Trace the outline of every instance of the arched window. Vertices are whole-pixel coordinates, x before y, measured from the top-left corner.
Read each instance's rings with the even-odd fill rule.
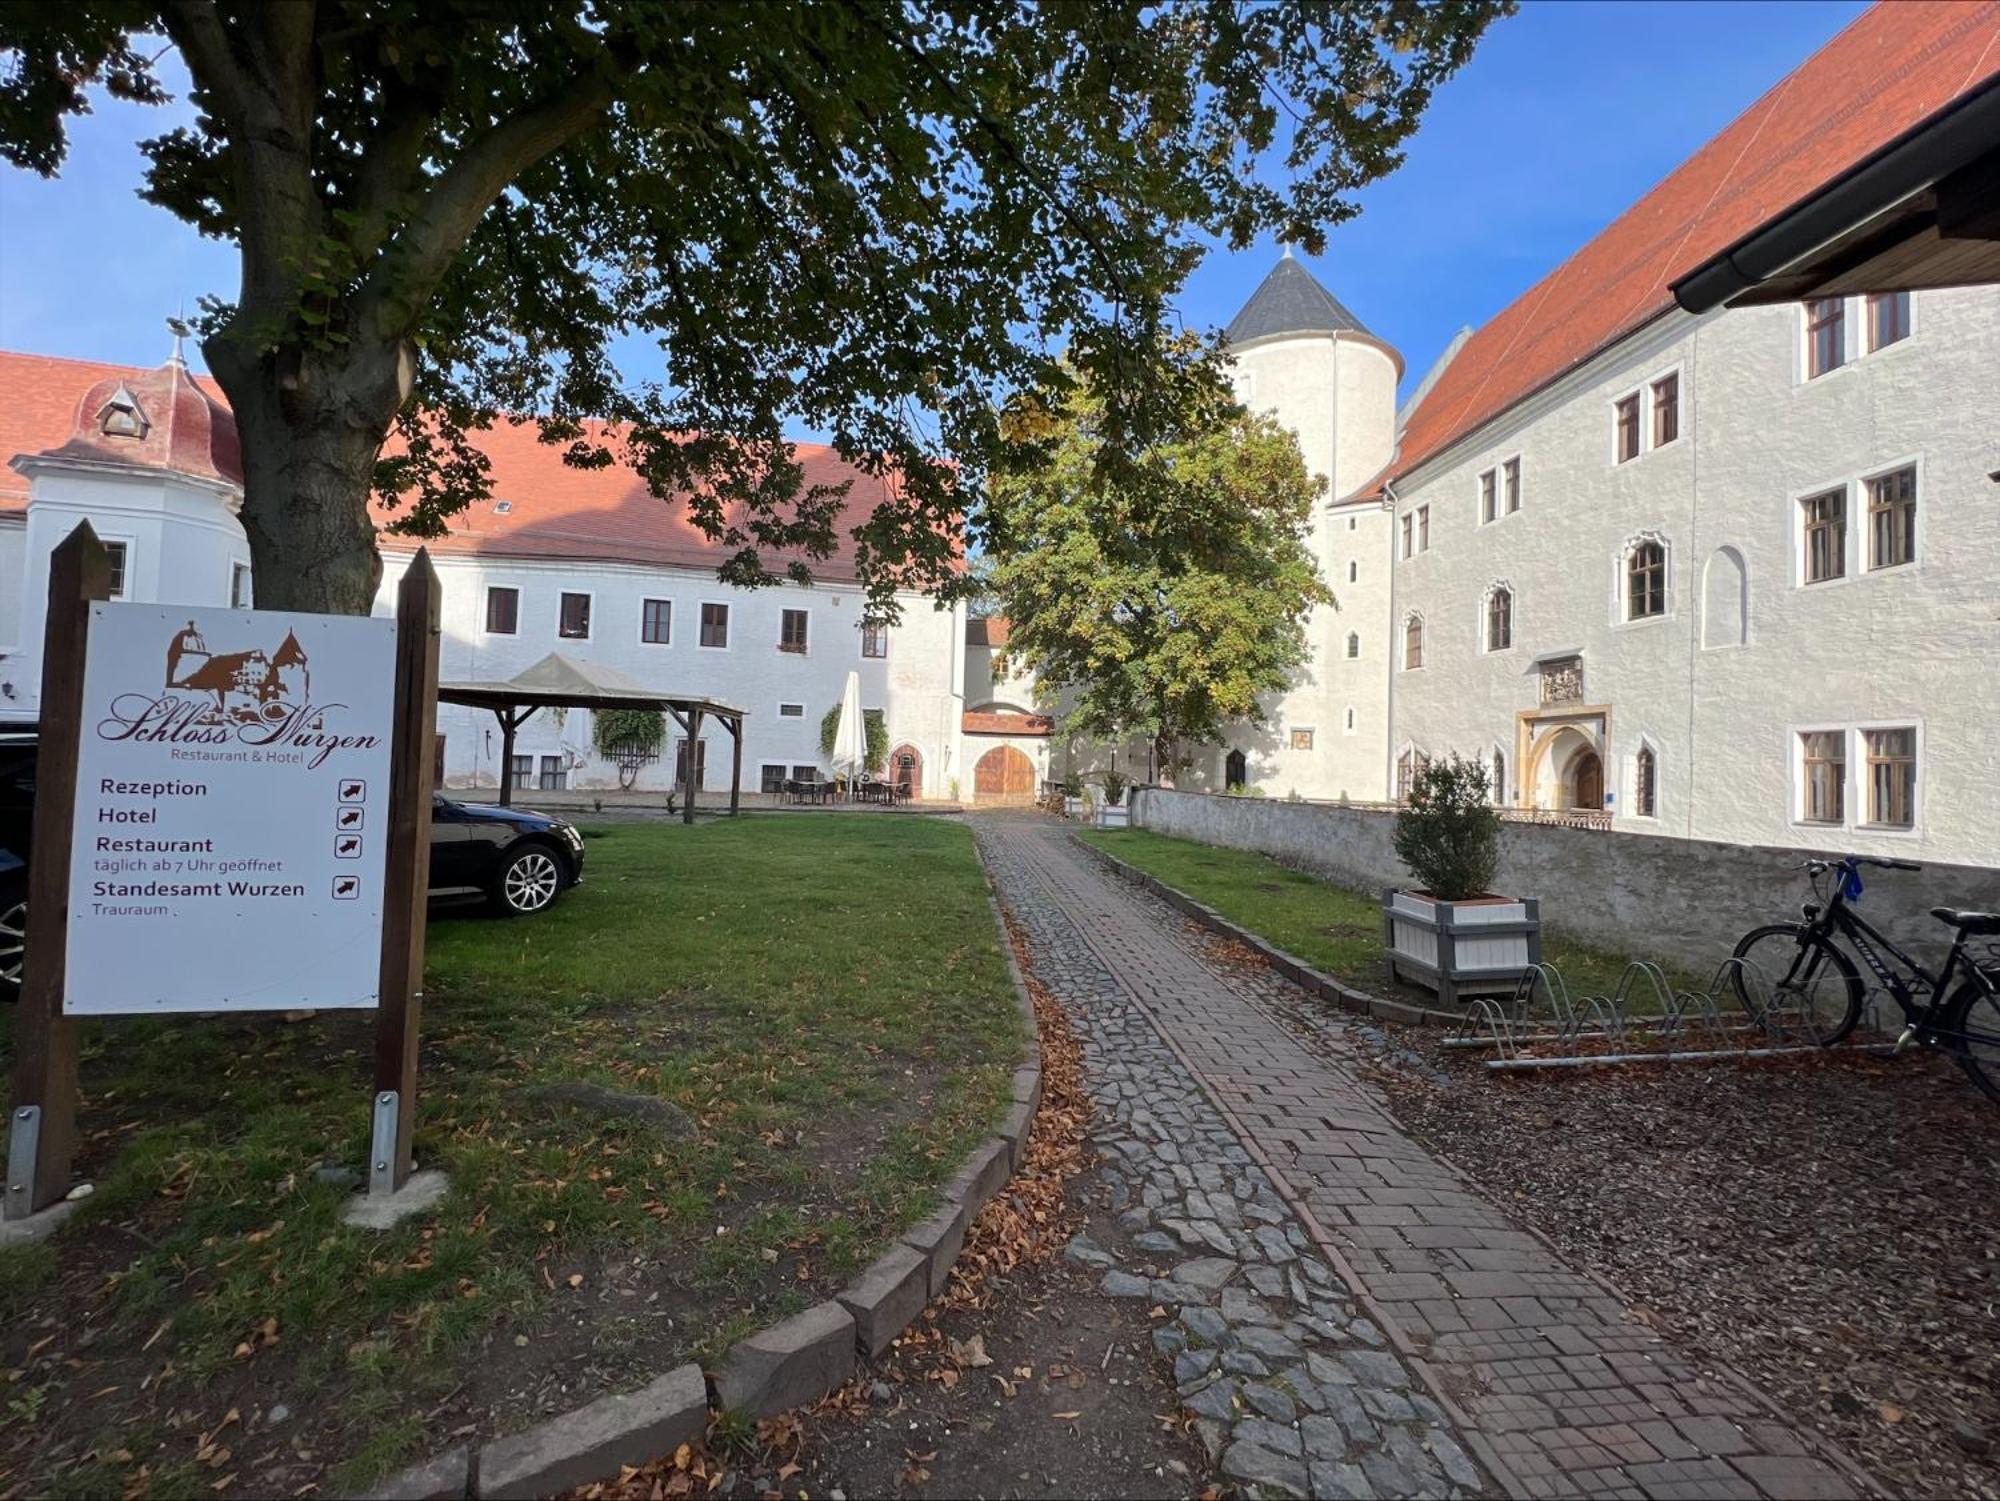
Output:
[[[1657,766],[1655,752],[1651,747],[1642,745],[1634,759],[1633,816],[1650,818],[1657,817]]]
[[[1747,637],[1747,571],[1741,554],[1733,547],[1725,546],[1717,549],[1709,558],[1704,569],[1703,588],[1702,645],[1705,649],[1743,645]]]
[[[1225,788],[1240,787],[1247,785],[1247,758],[1239,748],[1228,753],[1225,764]]]
[[[1348,582],[1353,583],[1358,581],[1358,560],[1350,560],[1348,567]]]
[[[1485,616],[1485,651],[1492,652],[1507,650],[1512,646],[1512,590],[1503,585],[1497,585],[1488,593]]]
[[[1666,608],[1667,574],[1667,556],[1664,544],[1655,540],[1644,540],[1631,547],[1626,558],[1625,581],[1626,619],[1635,620],[1664,615]]]
[[[1495,747],[1491,760],[1489,792],[1489,802],[1496,806],[1503,806],[1506,802],[1506,766],[1504,754]]]
[[[1413,614],[1407,618],[1404,630],[1404,670],[1413,670],[1423,667],[1423,622],[1421,616]]]
[[[1358,633],[1350,632],[1346,640],[1346,655],[1348,659],[1358,659],[1360,652],[1360,638]]]
[[[1396,773],[1396,793],[1398,801],[1407,801],[1416,778],[1428,765],[1429,757],[1411,746],[1405,749],[1398,758]]]

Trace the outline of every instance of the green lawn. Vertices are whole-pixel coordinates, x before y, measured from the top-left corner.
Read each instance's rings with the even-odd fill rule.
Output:
[[[530,1421],[538,1392],[634,1379],[719,1350],[734,1334],[826,1295],[931,1204],[934,1189],[1002,1112],[1022,1030],[969,831],[937,820],[872,814],[609,826],[589,831],[587,881],[543,915],[519,920],[433,915],[415,1156],[452,1177],[442,1209],[386,1235],[347,1229],[337,1219],[349,1189],[316,1176],[324,1162],[361,1166],[366,1142],[370,1015],[89,1023],[84,1034],[83,1170],[97,1192],[49,1245],[0,1257],[1,1494],[128,1493],[141,1465],[145,1492],[202,1495],[245,1460],[199,1461],[198,1435],[280,1401],[297,1415],[271,1471],[243,1468],[234,1493],[345,1492],[474,1423],[491,1432]],[[580,1080],[675,1107],[666,1124],[550,1101],[533,1086]],[[0,1051],[11,1057],[11,1013],[0,1019]]]
[[[1174,838],[1146,830],[1085,830],[1076,836],[1180,890],[1316,968],[1380,996],[1436,1004],[1432,993],[1391,981],[1383,954],[1383,924],[1379,893],[1354,891],[1299,872],[1260,854]],[[1560,970],[1572,998],[1613,992],[1630,958],[1575,944],[1544,931],[1543,959]]]

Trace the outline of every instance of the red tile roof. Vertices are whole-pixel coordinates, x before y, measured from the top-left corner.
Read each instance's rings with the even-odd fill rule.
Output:
[[[1880,0],[1582,248],[1473,335],[1418,406],[1405,429],[1393,471],[1399,478],[1544,385],[1672,307],[1671,282],[2000,72],[2000,0]]]
[[[966,627],[966,643],[971,646],[1004,647],[1008,643],[1010,631],[1008,617],[1001,616],[969,617]]]
[[[599,470],[579,470],[562,462],[562,447],[542,444],[534,423],[503,420],[475,439],[490,461],[493,497],[453,517],[450,535],[427,543],[436,553],[603,561],[714,568],[726,552],[692,524],[683,505],[654,498],[636,472],[621,463]],[[23,509],[27,500],[27,479],[3,465],[12,455],[53,449],[70,439],[80,404],[101,385],[154,379],[159,372],[0,350],[0,512]],[[800,443],[796,447],[808,486],[853,481],[846,500],[851,522],[837,530],[835,554],[825,560],[806,560],[816,579],[852,580],[856,573],[851,525],[866,519],[893,482],[850,466],[827,445]],[[193,378],[227,415],[220,391],[207,376]],[[767,564],[782,564],[784,556],[767,556]]]
[[[0,352],[0,512],[23,510],[28,498],[28,478],[6,465],[13,456],[56,450],[75,438],[79,421],[89,421],[120,382],[129,383],[154,426],[138,446],[149,464],[164,456],[160,443],[178,429],[184,441],[196,436],[193,422],[186,428],[168,418],[194,415],[184,380],[170,393],[162,378],[167,366],[155,371],[40,355]],[[219,452],[211,446],[183,457],[199,473],[198,459],[231,459],[235,477],[241,473],[233,451],[234,425],[228,422],[229,433]],[[194,376],[191,382],[226,414],[219,389],[207,376]],[[107,447],[115,460],[131,457],[113,440],[85,437],[92,448]],[[211,461],[208,472],[219,475],[222,465]],[[161,394],[169,398],[162,410]]]

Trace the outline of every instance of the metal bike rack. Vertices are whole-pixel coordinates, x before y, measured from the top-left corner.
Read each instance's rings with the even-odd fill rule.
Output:
[[[1445,1048],[1493,1050],[1485,1068],[1500,1072],[1642,1063],[1709,1062],[1822,1052],[1826,1029],[1809,1004],[1793,1009],[1775,1006],[1767,977],[1749,960],[1731,957],[1717,966],[1705,988],[1675,990],[1660,966],[1645,960],[1629,963],[1611,995],[1573,998],[1557,967],[1543,962],[1524,972],[1509,999],[1474,998],[1459,1031],[1442,1041]],[[1852,1051],[1895,1052],[1893,1044],[1858,1044]]]

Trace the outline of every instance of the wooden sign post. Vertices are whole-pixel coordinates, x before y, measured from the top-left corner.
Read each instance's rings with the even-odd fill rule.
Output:
[[[18,1009],[4,1217],[19,1220],[56,1204],[69,1193],[78,1091],[77,1016],[376,1008],[369,1195],[394,1194],[410,1176],[427,901],[441,586],[424,550],[402,578],[396,620],[109,601],[109,554],[85,523],[51,554],[22,996]]]
[[[69,1191],[78,1095],[78,1022],[64,1011],[72,841],[86,645],[91,603],[110,598],[109,554],[86,521],[52,551],[44,643],[35,807],[33,811],[23,978],[15,1025],[15,1059],[4,1218],[22,1219],[63,1199]]]
[[[389,839],[374,1070],[374,1109],[368,1177],[370,1194],[400,1190],[410,1175],[429,881],[433,754],[440,639],[440,583],[425,549],[420,549],[403,576],[398,590],[394,742],[387,814]]]

